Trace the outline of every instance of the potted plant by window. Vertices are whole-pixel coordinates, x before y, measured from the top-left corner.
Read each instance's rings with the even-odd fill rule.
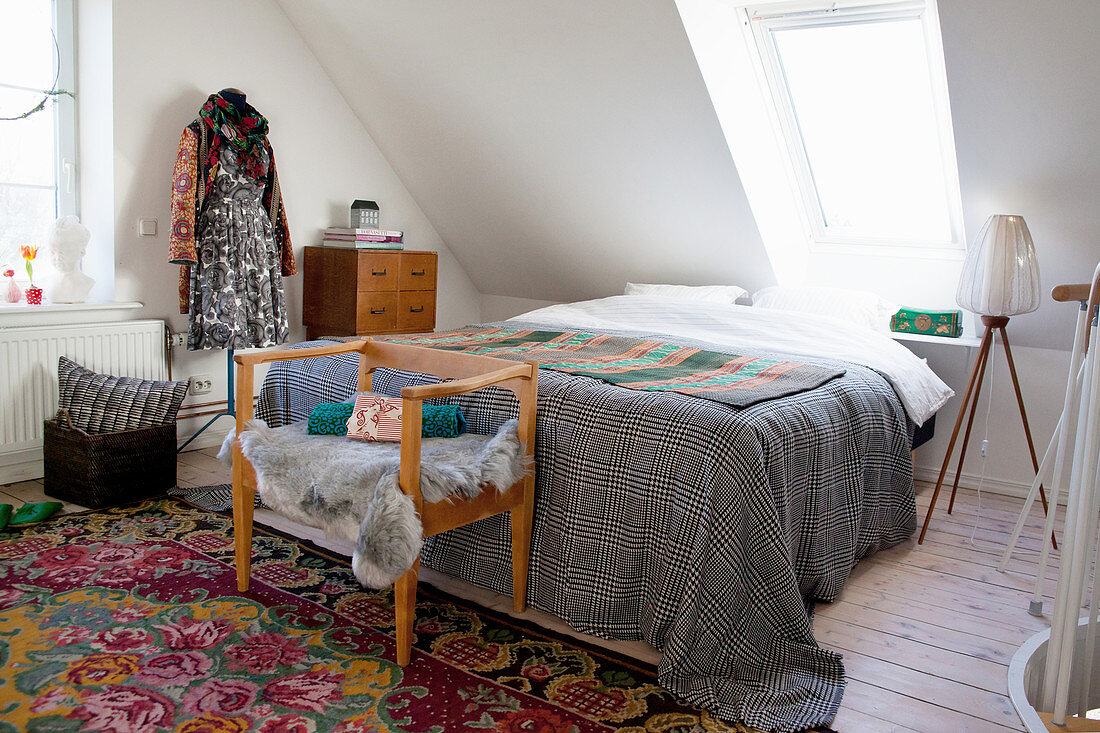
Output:
[[[19,247],[19,251],[26,264],[26,268],[30,282],[29,286],[25,291],[26,302],[31,305],[41,305],[43,290],[35,286],[33,280],[33,267],[32,262],[36,258],[38,251],[38,247],[30,244],[26,244]]]

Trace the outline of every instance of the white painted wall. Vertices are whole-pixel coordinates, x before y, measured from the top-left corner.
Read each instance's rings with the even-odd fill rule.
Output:
[[[471,2],[319,0],[280,0],[281,4],[483,294],[573,301],[621,292],[626,281],[739,284],[751,290],[774,281],[771,269],[674,5],[670,0],[565,0],[557,2]]]
[[[544,307],[556,304],[560,301],[549,301],[515,297],[483,294],[481,298],[481,322],[493,322],[503,320]]]
[[[983,486],[993,492],[1025,496],[1034,476],[1016,399],[1002,345],[997,342],[975,415],[973,429],[960,484],[977,488],[984,473],[985,479]],[[1062,410],[1070,353],[1060,350],[1017,346],[1010,331],[1009,337],[1037,455],[1040,462]],[[936,433],[932,441],[916,451],[917,478],[934,482],[937,478],[977,350],[953,346],[909,342],[905,344],[918,355],[926,359],[935,372],[956,389],[956,395],[937,415]],[[955,474],[962,437],[962,431],[947,476],[948,487]],[[1072,321],[1076,316],[1076,307],[1062,304],[1066,317]],[[980,451],[982,440],[988,435],[989,442],[984,462]]]
[[[369,198],[380,202],[385,226],[404,229],[407,248],[440,251],[437,316],[439,327],[451,327],[479,320],[480,304],[477,290],[276,3],[266,0],[241,0],[230,3],[203,0],[187,4],[116,0],[114,7],[114,205],[116,299],[142,301],[146,306],[137,317],[166,319],[174,331],[185,331],[187,320],[177,310],[176,267],[167,263],[171,175],[178,137],[210,93],[231,85],[246,91],[250,102],[268,118],[292,237],[300,264],[303,245],[318,244],[322,227],[346,224],[352,198]],[[176,351],[174,377],[210,372],[216,380],[215,395],[190,398],[189,402],[225,398],[225,353]],[[286,279],[293,341],[305,339],[301,324],[302,274]],[[155,217],[161,222],[157,238],[138,238],[135,230],[138,217]],[[181,424],[181,435],[186,435],[195,425]]]
[[[1100,3],[1090,0],[1062,0],[1038,3],[1028,0],[938,0],[967,234],[973,239],[988,215],[995,213],[1023,214],[1033,235],[1045,290],[1059,283],[1088,281],[1100,257],[1100,149],[1096,144],[1100,121],[1100,46],[1096,35],[1100,25]],[[1072,344],[1074,315],[1048,298],[1037,312],[1014,320],[1009,327],[1011,341],[1025,346],[1068,350]]]
[[[1100,25],[1100,3],[1082,0],[1037,3],[1026,0],[938,0],[966,227],[971,239],[990,213],[1023,214],[1035,239],[1044,290],[1062,282],[1086,282],[1100,259],[1100,207],[1095,204],[1100,185],[1100,152],[1095,143],[1100,124],[1100,47],[1095,34]],[[1013,318],[1008,329],[1040,460],[1061,412],[1077,306],[1045,300],[1037,312]],[[1003,354],[998,349],[987,467],[991,490],[1017,491],[1030,485],[1033,475]],[[913,347],[960,394],[965,388],[972,355],[962,348],[918,345]],[[917,454],[920,477],[935,480],[960,402],[957,396],[939,414],[936,439]],[[981,474],[980,455],[970,451],[962,483],[975,486]],[[980,444],[987,403],[982,399],[974,427]]]

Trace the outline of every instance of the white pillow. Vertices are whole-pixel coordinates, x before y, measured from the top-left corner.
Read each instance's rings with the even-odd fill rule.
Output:
[[[889,331],[890,317],[898,311],[898,306],[871,292],[822,287],[793,287],[771,286],[756,292],[753,296],[753,307],[786,310],[817,314],[838,318],[879,331]]]
[[[735,286],[724,286],[720,285],[704,286],[691,286],[664,284],[640,284],[627,282],[624,295],[651,296],[672,298],[689,301],[700,301],[725,304],[732,304],[739,298],[748,294],[745,289]]]

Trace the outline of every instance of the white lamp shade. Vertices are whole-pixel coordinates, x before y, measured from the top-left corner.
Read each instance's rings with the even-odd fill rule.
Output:
[[[988,218],[968,252],[962,270],[956,296],[957,303],[963,308],[980,315],[995,316],[1012,316],[1035,311],[1040,305],[1040,275],[1032,238],[1022,216],[999,214]]]

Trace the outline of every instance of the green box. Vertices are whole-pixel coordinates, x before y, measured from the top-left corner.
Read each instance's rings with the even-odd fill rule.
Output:
[[[902,307],[897,313],[892,316],[890,325],[892,332],[911,333],[952,338],[959,338],[962,334],[962,310],[932,311]]]

